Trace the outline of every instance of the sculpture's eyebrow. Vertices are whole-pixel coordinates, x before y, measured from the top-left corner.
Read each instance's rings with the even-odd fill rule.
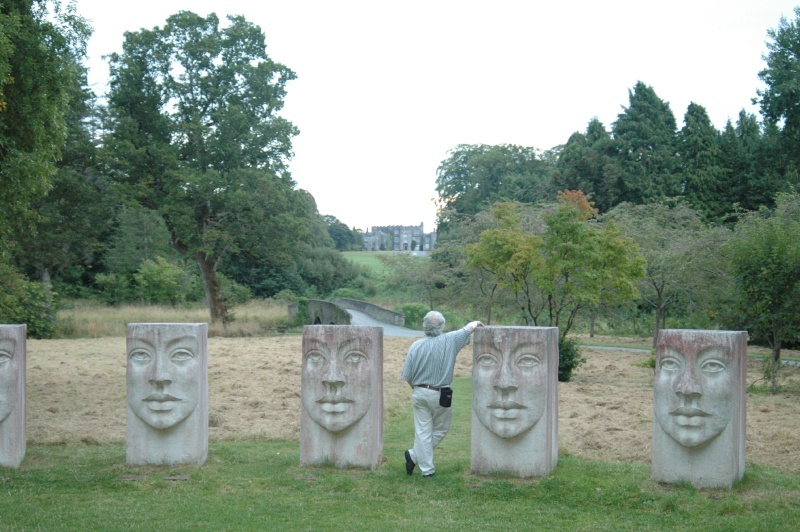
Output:
[[[515,358],[522,354],[532,354],[536,356],[541,358],[541,355],[545,353],[545,347],[543,343],[539,342],[522,342],[515,347],[512,354]]]
[[[184,335],[168,340],[166,344],[166,349],[172,349],[176,345],[186,343],[195,351],[197,350],[197,346],[196,337],[191,335]]]
[[[730,358],[728,352],[724,347],[720,346],[711,346],[704,348],[697,353],[696,359],[698,362],[709,358],[718,358],[727,362]]]
[[[327,343],[316,339],[308,339],[308,349],[305,350],[306,353],[313,350],[326,351],[328,346]]]
[[[358,349],[363,351],[366,349],[362,344],[362,338],[352,338],[354,339],[347,340],[343,342],[339,345],[338,350],[341,353]]]
[[[143,338],[132,338],[131,343],[132,345],[129,353],[134,349],[141,347],[144,347],[154,351],[155,349],[155,345],[147,339]]]

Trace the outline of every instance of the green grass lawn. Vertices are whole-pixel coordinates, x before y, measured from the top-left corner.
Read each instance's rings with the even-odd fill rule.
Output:
[[[673,529],[720,530],[795,530],[800,528],[800,477],[748,464],[746,477],[731,490],[696,490],[688,486],[659,485],[650,481],[648,463],[627,464],[594,462],[562,455],[555,473],[543,479],[522,480],[503,476],[481,477],[469,474],[470,379],[458,379],[454,386],[454,422],[450,433],[436,452],[437,474],[431,479],[405,475],[403,452],[413,441],[413,424],[410,405],[400,415],[386,420],[384,436],[385,463],[376,470],[340,470],[330,467],[299,467],[299,443],[282,441],[237,441],[211,444],[208,462],[203,467],[126,467],[124,445],[99,446],[91,445],[31,446],[20,470],[0,469],[0,530],[328,530],[662,530]]]

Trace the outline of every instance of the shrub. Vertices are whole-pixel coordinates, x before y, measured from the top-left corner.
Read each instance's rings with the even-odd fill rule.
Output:
[[[404,314],[405,318],[404,322],[406,328],[422,330],[423,326],[423,318],[430,310],[428,306],[416,303],[402,305],[398,308],[395,308],[395,311]]]
[[[249,287],[240,284],[219,272],[217,275],[220,282],[225,299],[229,306],[237,306],[248,302],[253,298],[253,294]]]
[[[0,265],[0,323],[13,324],[27,324],[27,336],[33,338],[49,338],[55,329],[56,321],[53,306],[53,295],[45,285],[39,282],[32,282],[25,279],[20,273],[10,266],[6,265]]]
[[[111,305],[117,305],[130,300],[132,297],[132,292],[130,280],[126,275],[114,273],[98,273],[94,279],[95,283],[99,289],[100,293],[100,300],[104,303]]]
[[[186,272],[178,266],[161,257],[156,257],[154,261],[149,259],[142,262],[134,277],[137,287],[137,292],[144,302],[155,304],[169,303],[173,306],[185,302],[188,285]]]
[[[559,357],[558,382],[568,382],[571,380],[572,372],[582,364],[586,362],[586,358],[584,357],[576,340],[571,338],[564,338],[559,340]]]

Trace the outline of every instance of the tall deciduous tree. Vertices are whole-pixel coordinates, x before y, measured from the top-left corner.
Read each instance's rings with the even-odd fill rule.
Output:
[[[296,128],[277,114],[283,106],[286,83],[295,77],[292,71],[268,57],[263,31],[240,16],[228,17],[229,25],[221,29],[216,14],[204,18],[185,10],[168,18],[164,27],[125,34],[122,54],[111,55],[111,87],[109,103],[115,122],[109,144],[122,164],[117,177],[144,206],[158,211],[164,217],[174,248],[197,261],[213,321],[227,322],[228,312],[216,271],[224,257],[230,253],[283,256],[291,255],[293,247],[307,232],[310,208],[285,169]]]
[[[742,317],[742,325],[746,327],[754,339],[768,342],[772,349],[772,392],[776,392],[776,378],[784,341],[800,339],[800,195],[780,193],[777,199],[777,206],[774,212],[763,211],[744,217],[736,227],[735,235],[728,244],[727,249],[739,296],[738,314]]]
[[[617,146],[620,166],[619,201],[626,201],[637,204],[664,197],[671,197],[680,194],[680,179],[678,173],[678,160],[676,156],[676,121],[669,104],[658,97],[653,88],[639,81],[629,93],[629,104],[612,125],[613,136]]]
[[[606,218],[614,221],[622,227],[627,235],[635,240],[646,260],[645,274],[639,282],[639,291],[643,302],[653,310],[653,346],[655,347],[659,330],[664,327],[668,311],[683,298],[688,299],[696,278],[696,242],[705,227],[700,216],[684,202],[657,202],[645,205],[620,204],[607,214]]]
[[[438,225],[440,231],[444,231],[457,215],[474,215],[498,201],[516,201],[531,203],[549,198],[553,191],[551,183],[553,162],[548,159],[542,159],[534,148],[511,145],[460,145],[450,152],[449,157],[442,162],[437,170],[436,189],[440,197]]]
[[[66,136],[65,114],[68,108],[73,79],[79,75],[77,66],[84,53],[90,29],[86,21],[76,15],[73,2],[63,9],[59,3],[42,0],[4,0],[0,5],[0,181],[2,188],[0,199],[0,236],[5,240],[12,228],[23,220],[29,220],[29,204],[40,198],[49,190],[56,163]]]
[[[600,225],[593,221],[596,212],[581,191],[565,191],[559,194],[558,204],[544,213],[544,227],[526,230],[513,204],[503,203],[494,205],[493,211],[497,220],[497,227],[483,232],[477,243],[467,246],[467,255],[470,266],[493,273],[501,286],[511,289],[516,295],[518,306],[527,324],[559,326],[561,339],[565,338],[581,311],[594,308],[604,300],[624,301],[637,296],[635,284],[644,273],[644,260],[632,240],[623,236],[614,225]]]

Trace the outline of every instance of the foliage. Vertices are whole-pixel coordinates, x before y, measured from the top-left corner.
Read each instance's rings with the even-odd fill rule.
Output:
[[[360,251],[364,249],[363,235],[360,231],[354,228],[350,229],[343,223],[334,216],[330,215],[326,215],[322,217],[327,226],[327,231],[334,243],[337,250],[342,251]]]
[[[559,204],[546,211],[543,217],[544,227],[538,228],[538,234],[524,230],[519,216],[512,204],[497,204],[492,208],[497,220],[497,227],[482,232],[478,242],[467,246],[468,264],[475,269],[483,270],[493,275],[498,285],[513,292],[525,323],[559,327],[560,337],[564,339],[581,311],[595,308],[603,302],[621,302],[634,298],[637,294],[635,284],[644,272],[644,261],[634,241],[622,236],[613,224],[599,225],[592,220],[596,212],[580,191],[565,191],[559,194]]]
[[[431,309],[425,305],[417,303],[408,303],[395,308],[395,311],[402,313],[404,316],[404,327],[412,329],[419,330],[423,330],[423,321],[424,317]]]
[[[426,257],[415,256],[403,253],[379,254],[378,258],[384,266],[390,273],[387,279],[387,287],[406,291],[413,299],[425,301],[431,310],[443,301],[442,291],[446,285],[446,279],[436,264]]]
[[[99,273],[95,276],[94,281],[100,292],[99,297],[102,302],[111,305],[117,305],[132,300],[134,296],[132,288],[132,277],[125,275],[111,272],[113,273]]]
[[[606,212],[618,202],[619,191],[616,186],[619,180],[619,168],[615,143],[610,134],[596,117],[589,122],[585,133],[574,132],[558,155],[554,182],[559,189],[581,190],[600,212]]]
[[[586,358],[582,354],[581,349],[577,340],[570,337],[559,337],[559,351],[558,382],[569,382],[572,377],[572,373],[581,365],[586,362]]]
[[[764,57],[768,66],[759,73],[759,77],[766,87],[757,91],[758,96],[756,100],[760,105],[761,111],[768,123],[775,124],[782,122],[782,149],[788,153],[794,164],[794,172],[800,170],[800,91],[797,86],[800,81],[800,69],[797,64],[800,60],[800,7],[794,7],[795,19],[791,20],[782,17],[777,28],[768,30],[767,34],[770,40],[767,44],[768,53]]]
[[[719,134],[712,124],[705,108],[695,103],[690,103],[684,118],[685,125],[679,132],[677,140],[681,160],[682,195],[705,220],[716,221],[724,217],[729,209],[724,192],[728,170],[722,167],[721,150],[719,144]]]
[[[644,205],[620,204],[607,214],[605,219],[612,220],[622,227],[626,235],[636,241],[646,261],[645,274],[638,283],[642,303],[653,310],[653,346],[655,347],[658,332],[664,325],[668,311],[682,301],[682,297],[692,293],[702,280],[700,265],[702,256],[715,257],[713,249],[701,249],[707,242],[702,238],[706,227],[697,213],[683,201],[663,201]]]
[[[79,75],[78,59],[84,55],[90,29],[86,21],[77,15],[72,2],[63,10],[58,2],[12,0],[0,3],[0,180],[3,190],[0,200],[0,237],[5,241],[12,228],[23,226],[30,220],[29,203],[41,198],[49,190],[57,159],[66,137],[65,113],[68,105],[73,79]]]
[[[137,294],[147,304],[161,304],[168,303],[174,306],[185,303],[188,294],[191,293],[192,277],[188,275],[185,269],[159,256],[153,260],[149,259],[143,261],[134,276]]]
[[[300,248],[302,257],[298,262],[298,274],[309,287],[313,287],[318,295],[326,295],[355,281],[361,273],[361,268],[344,258],[341,253],[332,248],[313,248],[302,244]]]
[[[680,181],[677,173],[676,142],[676,121],[668,103],[659,98],[653,88],[639,81],[629,93],[629,106],[619,115],[612,128],[619,156],[620,172],[618,200],[636,203],[642,203],[650,199],[674,196],[680,194]]]
[[[437,224],[440,232],[446,232],[453,220],[451,213],[474,215],[498,201],[516,201],[528,203],[549,199],[552,195],[551,175],[553,163],[543,154],[532,148],[513,145],[460,145],[449,152],[448,158],[443,161],[437,170],[436,189],[439,195],[439,218]]]
[[[776,211],[755,213],[745,217],[737,224],[735,234],[726,247],[734,279],[738,289],[737,310],[753,340],[766,342],[772,347],[772,388],[776,392],[776,376],[783,342],[800,339],[800,193],[778,195]]]
[[[55,328],[55,316],[53,295],[43,283],[27,281],[22,275],[9,265],[0,263],[0,323],[9,324],[27,324],[27,335],[32,338],[47,338],[51,336]]]
[[[294,78],[294,72],[267,57],[263,31],[240,16],[228,17],[229,25],[221,30],[215,13],[205,18],[184,10],[168,18],[165,27],[126,33],[122,53],[110,55],[111,76],[110,107],[114,121],[108,143],[119,167],[119,174],[129,194],[145,207],[159,211],[164,219],[174,248],[188,258],[196,260],[201,273],[212,321],[226,322],[229,318],[216,269],[228,254],[239,253],[242,261],[255,262],[277,256],[279,263],[294,255],[294,244],[310,234],[311,206],[301,192],[295,190],[286,168],[296,127],[277,115],[283,105],[286,83]]]

